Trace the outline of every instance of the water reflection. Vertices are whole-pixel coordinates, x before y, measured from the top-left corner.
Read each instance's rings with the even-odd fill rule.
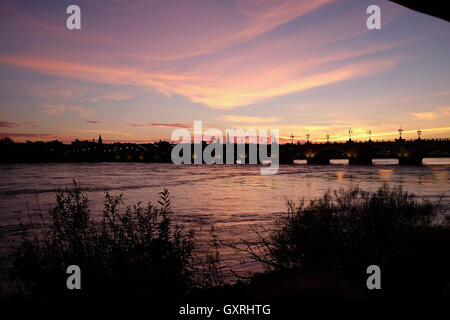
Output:
[[[379,174],[381,178],[384,182],[389,182],[391,174],[392,174],[393,170],[394,169],[377,169],[377,171]]]
[[[330,164],[339,165],[348,165],[348,159],[330,159]]]
[[[424,158],[423,160],[423,164],[428,165],[446,165],[450,164],[450,158]]]
[[[388,158],[384,159],[373,159],[372,162],[375,165],[394,165],[398,164],[398,159],[391,158]]]

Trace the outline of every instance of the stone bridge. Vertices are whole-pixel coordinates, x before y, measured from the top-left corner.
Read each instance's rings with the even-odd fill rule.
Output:
[[[356,142],[350,141],[339,143],[316,143],[294,144],[286,144],[280,145],[280,163],[292,163],[297,159],[306,159],[308,164],[329,164],[331,159],[348,159],[350,164],[372,164],[372,159],[381,158],[398,158],[399,164],[416,165],[421,165],[424,157],[450,157],[450,139],[432,140],[408,140],[400,139],[395,141],[379,142]]]

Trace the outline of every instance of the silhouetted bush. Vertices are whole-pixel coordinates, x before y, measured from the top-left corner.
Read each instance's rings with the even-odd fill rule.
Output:
[[[243,250],[249,253],[255,260],[265,263],[274,274],[291,274],[302,275],[314,273],[353,281],[358,287],[365,290],[366,268],[373,264],[380,266],[382,273],[382,296],[402,297],[409,296],[439,296],[446,287],[450,287],[450,258],[448,246],[450,242],[450,221],[440,214],[439,205],[432,204],[429,200],[417,201],[413,196],[400,188],[392,189],[385,185],[373,194],[357,188],[337,191],[328,191],[320,198],[307,203],[301,201],[298,205],[288,201],[288,213],[276,222],[276,230],[269,235],[259,235],[258,243],[246,243]]]
[[[183,294],[193,285],[194,259],[193,254],[194,246],[193,231],[185,232],[182,228],[172,225],[169,192],[165,189],[160,194],[158,205],[149,204],[142,206],[140,202],[121,211],[123,204],[122,196],[105,195],[103,218],[99,221],[94,220],[90,212],[87,199],[75,181],[73,187],[58,191],[56,207],[50,211],[50,221],[43,236],[41,231],[33,227],[34,236],[30,237],[30,231],[15,251],[12,278],[22,281],[26,294],[31,298],[62,298],[66,297],[97,298],[124,298],[175,297]],[[81,268],[82,290],[68,290],[66,286],[66,268],[70,265],[77,265]]]

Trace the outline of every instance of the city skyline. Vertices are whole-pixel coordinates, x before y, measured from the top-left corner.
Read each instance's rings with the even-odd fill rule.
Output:
[[[176,128],[192,129],[195,120],[203,120],[204,127],[227,128],[279,128],[281,142],[291,142],[291,135],[304,142],[308,132],[312,141],[341,141],[348,140],[348,127],[353,129],[352,139],[367,140],[369,129],[373,140],[393,139],[398,137],[397,128],[402,127],[405,139],[417,138],[417,130],[422,130],[422,138],[448,138],[450,134],[450,64],[448,60],[450,28],[446,21],[411,10],[387,1],[318,0],[305,2],[299,1],[186,1],[182,3],[167,1],[116,0],[106,3],[79,1],[82,19],[82,30],[68,30],[65,25],[67,1],[42,1],[32,4],[21,1],[3,1],[1,7],[0,92],[1,96],[0,137],[11,137],[15,141],[58,140],[68,142],[78,139],[91,139],[101,134],[105,142],[147,142],[170,139],[171,133]],[[381,7],[381,30],[368,30],[365,23],[367,18],[366,9],[372,3]]]

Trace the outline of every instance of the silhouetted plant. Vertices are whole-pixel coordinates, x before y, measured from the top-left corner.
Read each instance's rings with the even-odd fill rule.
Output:
[[[54,209],[50,210],[50,219],[48,229],[43,236],[26,237],[15,251],[12,277],[23,282],[27,294],[32,298],[62,298],[69,296],[104,298],[124,297],[128,298],[171,297],[182,295],[190,288],[194,280],[195,265],[193,265],[194,235],[192,230],[185,232],[182,227],[172,226],[169,193],[165,188],[160,194],[160,199],[157,206],[150,203],[143,207],[141,203],[126,207],[122,214],[123,202],[122,196],[105,195],[103,218],[99,221],[95,221],[90,212],[87,200],[74,180],[73,187],[57,191],[57,203]],[[82,289],[70,291],[66,288],[66,268],[70,265],[77,265],[81,268]]]
[[[320,198],[312,201],[307,205],[303,202],[296,206],[290,201],[288,205],[288,215],[277,223],[281,229],[271,236],[274,245],[271,255],[278,264],[283,266],[296,265],[331,265],[338,268],[357,259],[375,259],[397,235],[406,232],[414,228],[428,226],[437,212],[436,208],[427,199],[419,203],[409,194],[401,189],[391,189],[386,184],[375,193],[366,192],[358,188],[327,192]]]
[[[441,289],[450,283],[450,258],[447,246],[450,241],[450,221],[439,214],[439,204],[434,205],[428,200],[418,201],[410,194],[400,188],[391,189],[387,184],[374,193],[366,192],[357,187],[348,190],[328,191],[323,196],[308,203],[302,201],[298,204],[288,201],[288,213],[276,222],[276,231],[268,234],[258,234],[259,241],[253,242],[244,242],[244,246],[232,246],[238,250],[247,252],[253,259],[269,266],[269,270],[279,271],[298,270],[298,275],[307,272],[325,272],[355,279],[364,284],[367,277],[366,270],[367,266],[374,264],[381,266],[384,279],[392,280],[389,285],[384,286],[384,293],[390,290],[407,295],[412,293],[439,295]]]
[[[223,268],[221,264],[219,249],[219,239],[214,230],[214,225],[211,228],[211,238],[212,236],[211,244],[212,250],[209,250],[206,256],[202,257],[202,261],[200,261],[201,269],[200,267],[201,275],[201,287],[205,288],[209,288],[218,287],[225,285],[225,282],[223,274]]]

